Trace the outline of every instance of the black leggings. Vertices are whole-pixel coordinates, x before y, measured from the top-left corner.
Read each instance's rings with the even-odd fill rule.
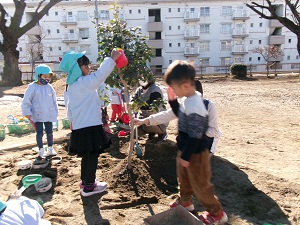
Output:
[[[95,182],[96,177],[96,173],[98,162],[98,154],[90,154],[88,151],[87,154],[83,156],[82,155],[81,166],[81,179],[83,182],[84,180],[86,184],[90,184]]]

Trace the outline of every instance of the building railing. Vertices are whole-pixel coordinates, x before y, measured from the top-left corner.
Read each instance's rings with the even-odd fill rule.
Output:
[[[200,37],[200,29],[186,29],[184,32],[184,37],[186,38],[195,37],[197,37],[195,38]]]
[[[248,36],[249,34],[249,29],[247,28],[233,28],[232,35],[235,36]]]
[[[73,34],[67,33],[69,34],[64,34],[62,38],[62,41],[66,42],[67,41],[74,42],[75,40],[75,42],[79,40],[77,39],[79,39],[77,34]]]
[[[71,16],[65,15],[66,16],[62,16],[61,19],[61,23],[77,23],[77,18],[75,16]]]
[[[186,11],[184,14],[184,20],[200,20],[200,11]]]

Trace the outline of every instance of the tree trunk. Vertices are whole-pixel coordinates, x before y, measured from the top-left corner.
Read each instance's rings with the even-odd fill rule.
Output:
[[[300,54],[300,34],[298,34],[297,37],[297,49],[299,56]]]
[[[267,76],[268,78],[269,74],[269,63],[267,62],[266,64]]]
[[[18,40],[16,41],[5,41],[4,39],[3,44],[3,49],[4,49],[2,53],[4,57],[4,64],[2,80],[2,85],[7,86],[17,86],[22,85],[22,75],[18,65],[19,53],[17,49]]]

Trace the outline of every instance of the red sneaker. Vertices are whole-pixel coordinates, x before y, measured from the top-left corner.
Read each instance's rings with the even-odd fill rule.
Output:
[[[227,214],[222,210],[219,214],[218,216],[214,216],[209,213],[210,212],[205,212],[204,214],[200,215],[200,219],[204,222],[203,223],[210,225],[208,224],[225,224],[228,220]]]
[[[186,202],[181,202],[179,198],[177,199],[175,199],[177,200],[169,204],[170,208],[174,208],[179,205],[181,205],[186,209],[191,212],[195,210],[193,209],[195,209],[193,204],[192,201]]]

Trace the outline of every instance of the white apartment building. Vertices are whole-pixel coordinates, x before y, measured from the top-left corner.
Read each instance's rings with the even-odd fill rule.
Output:
[[[229,66],[234,63],[243,63],[250,66],[253,72],[265,72],[265,61],[262,56],[252,51],[255,47],[263,47],[267,45],[278,45],[285,54],[279,58],[272,60],[277,62],[277,71],[299,71],[299,57],[296,46],[297,42],[296,36],[276,20],[266,20],[261,18],[244,4],[252,1],[240,0],[163,0],[119,0],[120,10],[120,15],[127,23],[128,27],[141,27],[141,32],[149,37],[148,44],[153,47],[156,56],[148,63],[156,74],[163,74],[168,65],[176,59],[186,60],[193,62],[199,74],[214,74],[228,72]],[[22,72],[26,71],[30,60],[28,52],[34,42],[40,42],[40,47],[35,51],[41,62],[51,63],[53,70],[58,72],[58,59],[68,50],[84,51],[94,64],[97,60],[97,39],[95,22],[105,23],[112,18],[112,11],[108,10],[112,7],[113,1],[101,0],[64,0],[51,8],[48,14],[42,18],[37,26],[21,37],[18,47],[20,54],[20,67]],[[27,10],[23,19],[26,24],[32,17],[40,0],[27,0]],[[283,0],[273,0],[278,12],[291,18],[291,13],[285,7]],[[4,4],[7,11],[12,14],[14,10],[14,3]],[[264,3],[259,0],[255,2]]]

